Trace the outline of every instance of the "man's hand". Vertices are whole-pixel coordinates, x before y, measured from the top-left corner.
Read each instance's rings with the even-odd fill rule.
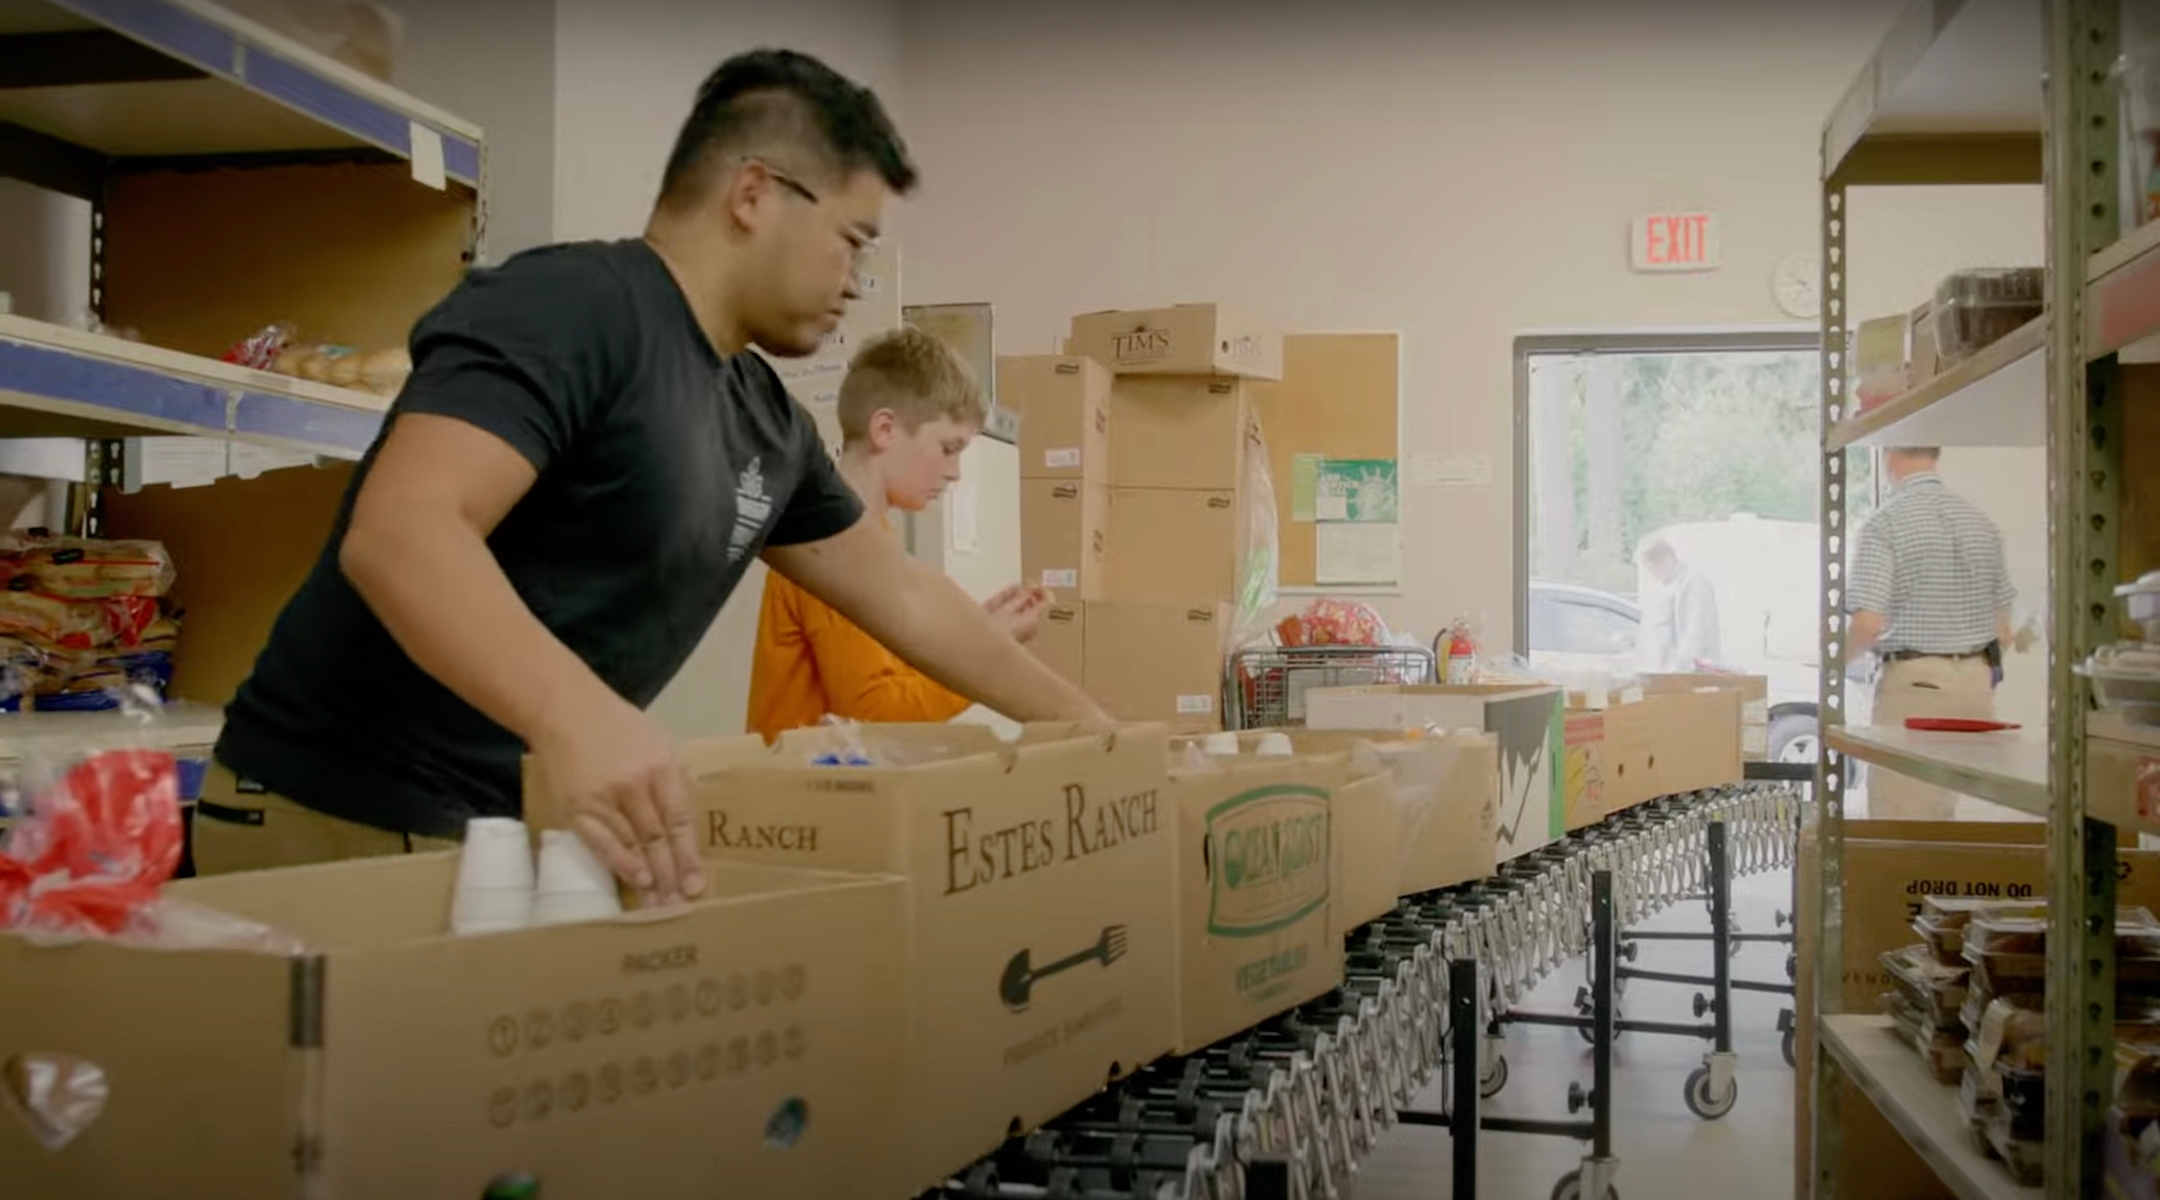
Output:
[[[672,904],[705,891],[686,778],[672,739],[645,712],[611,694],[552,715],[530,745],[556,811],[617,876],[638,890],[646,903]]]
[[[1018,642],[1024,644],[1032,640],[1038,630],[1043,612],[1051,602],[1052,597],[1048,589],[1016,584],[1003,589],[984,604],[985,611],[991,615],[996,623]]]

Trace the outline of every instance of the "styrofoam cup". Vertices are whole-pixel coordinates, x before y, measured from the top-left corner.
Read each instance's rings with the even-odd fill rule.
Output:
[[[460,934],[522,927],[530,922],[535,880],[535,864],[524,822],[509,818],[476,818],[468,822],[461,853],[451,916],[451,928]]]
[[[1256,754],[1263,756],[1288,757],[1295,753],[1290,739],[1286,733],[1278,732],[1271,732],[1263,735],[1256,746]]]
[[[535,896],[530,925],[537,927],[610,919],[624,912],[620,899],[614,893],[559,892]]]
[[[534,906],[534,892],[525,888],[461,888],[454,894],[451,921],[452,931],[461,935],[524,928],[531,923]]]
[[[1203,750],[1207,755],[1234,756],[1240,753],[1239,741],[1236,732],[1223,731],[1207,734],[1203,743]]]
[[[538,865],[538,878],[532,921],[540,925],[596,919],[620,914],[622,909],[619,891],[614,876],[574,831],[552,830],[543,832]]]

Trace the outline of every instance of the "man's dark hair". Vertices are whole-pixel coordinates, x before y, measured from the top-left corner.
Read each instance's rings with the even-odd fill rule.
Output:
[[[811,56],[787,50],[760,49],[725,59],[703,83],[667,162],[661,186],[662,204],[687,198],[702,181],[710,166],[737,156],[775,156],[775,167],[822,171],[837,181],[863,170],[873,171],[896,193],[906,194],[919,179],[903,142],[877,97]]]

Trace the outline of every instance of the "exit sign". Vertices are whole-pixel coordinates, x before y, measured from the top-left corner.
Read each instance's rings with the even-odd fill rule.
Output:
[[[1631,241],[1631,265],[1637,272],[1686,272],[1715,270],[1721,261],[1720,217],[1713,213],[1671,213],[1640,216],[1633,223]]]

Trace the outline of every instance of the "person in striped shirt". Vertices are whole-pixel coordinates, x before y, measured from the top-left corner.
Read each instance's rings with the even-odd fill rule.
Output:
[[[2016,593],[2009,576],[2002,534],[1996,524],[1975,505],[1947,489],[1938,473],[1939,449],[1916,447],[1887,450],[1884,464],[1895,485],[1892,495],[1860,530],[1848,576],[1849,654],[1873,651],[1881,658],[1873,714],[1877,725],[1902,727],[1908,716],[1992,719],[2002,651],[2011,640],[2011,609]],[[1884,769],[1871,772],[1869,809],[1874,818],[1946,821],[1955,817],[1956,797],[1942,789]]]
[[[836,403],[843,443],[838,470],[874,518],[885,523],[892,509],[922,512],[961,476],[961,455],[986,422],[989,407],[978,380],[956,353],[927,333],[904,326],[866,342],[851,360]],[[916,670],[830,606],[776,572],[766,579],[755,646],[746,727],[771,741],[787,730],[818,724],[828,715],[866,722],[943,722],[970,708],[970,701]],[[1031,639],[1050,596],[1045,590],[1015,585],[983,604],[995,623],[1022,643]]]

